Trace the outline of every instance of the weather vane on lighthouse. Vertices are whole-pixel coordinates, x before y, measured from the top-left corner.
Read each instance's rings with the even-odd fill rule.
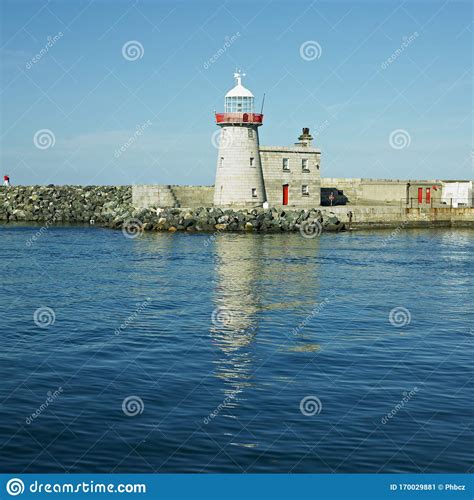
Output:
[[[236,79],[236,83],[239,87],[241,84],[241,79],[246,76],[246,74],[241,72],[238,68],[234,74],[234,78]]]

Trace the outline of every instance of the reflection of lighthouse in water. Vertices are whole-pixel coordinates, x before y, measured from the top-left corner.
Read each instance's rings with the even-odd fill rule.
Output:
[[[216,260],[216,271],[217,279],[211,330],[212,341],[224,355],[216,361],[216,376],[224,379],[235,388],[246,384],[250,375],[252,363],[252,355],[250,347],[257,333],[257,321],[256,314],[259,309],[258,299],[255,293],[255,288],[258,275],[259,260],[256,254],[261,246],[257,238],[250,238],[243,236],[236,238],[231,235],[221,235],[215,240]]]

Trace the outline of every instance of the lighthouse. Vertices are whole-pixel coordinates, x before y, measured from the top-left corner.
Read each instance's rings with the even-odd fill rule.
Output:
[[[254,113],[254,95],[242,85],[242,77],[246,75],[238,71],[234,75],[237,84],[225,95],[224,113],[215,113],[216,124],[220,127],[220,136],[214,192],[214,206],[261,206],[266,200],[266,196],[259,147],[258,127],[263,124],[263,114]]]

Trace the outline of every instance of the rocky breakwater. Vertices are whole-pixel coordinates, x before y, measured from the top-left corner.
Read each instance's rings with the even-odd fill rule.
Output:
[[[134,209],[132,205],[132,193],[131,186],[50,186],[22,186],[6,188],[0,188],[0,221],[14,222],[18,221],[39,223],[47,226],[64,223],[88,223],[123,230],[125,234],[133,234],[144,231],[164,231],[249,232],[287,232],[300,231],[303,235],[311,237],[325,231],[341,231],[345,227],[334,214],[319,209],[303,210],[270,208],[238,209],[202,208],[195,209],[179,208],[164,208]]]
[[[309,237],[319,234],[323,231],[343,231],[344,226],[335,215],[317,209],[305,210],[298,210],[266,209],[260,208],[236,210],[231,209],[209,208],[187,209],[173,208],[157,209],[146,209],[136,212],[132,219],[124,221],[122,226],[123,230],[133,234],[140,231],[173,231],[240,232],[291,232],[298,231]],[[114,227],[118,228],[122,225],[117,221]]]
[[[131,217],[133,210],[131,203],[132,194],[130,186],[21,186],[6,188],[0,186],[0,221],[33,221],[41,223],[59,223],[63,222],[74,223],[80,222],[110,225]]]

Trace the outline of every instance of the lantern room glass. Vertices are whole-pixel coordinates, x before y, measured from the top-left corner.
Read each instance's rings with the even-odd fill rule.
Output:
[[[234,97],[225,97],[225,113],[253,113],[254,103],[254,97],[249,97],[238,96]]]

